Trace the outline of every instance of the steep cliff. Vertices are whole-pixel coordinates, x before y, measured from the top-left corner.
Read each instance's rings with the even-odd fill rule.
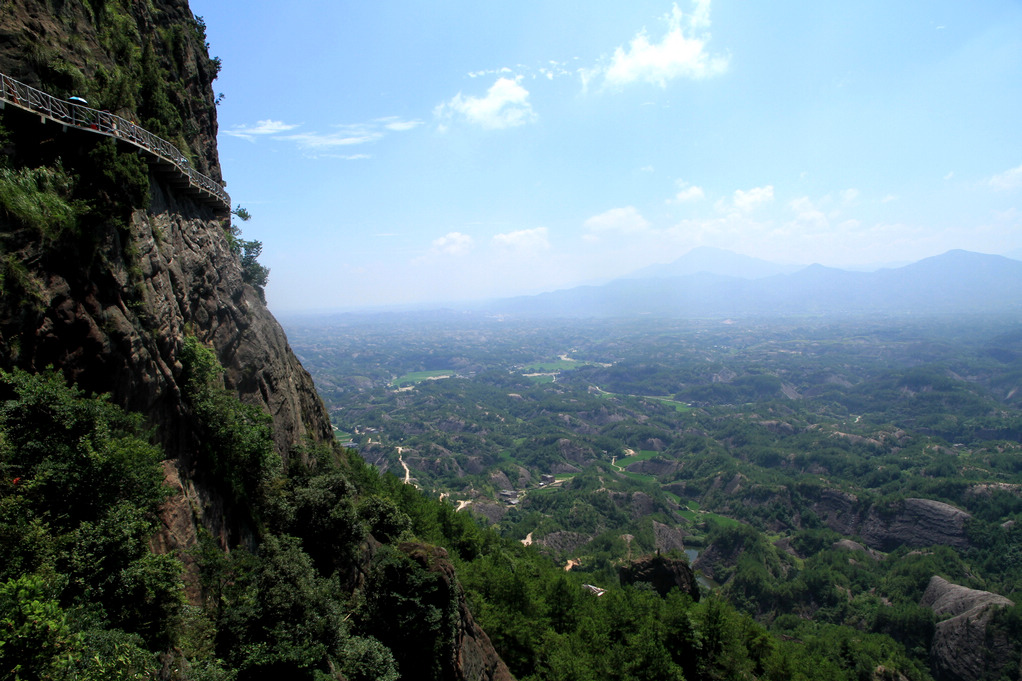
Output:
[[[356,458],[337,448],[323,403],[238,257],[243,246],[226,216],[227,207],[182,188],[182,165],[219,181],[213,80],[220,65],[208,57],[203,27],[183,0],[22,0],[0,3],[0,73],[61,99],[78,96],[175,144],[184,160],[167,165],[119,133],[107,137],[25,111],[20,100],[0,108],[0,371],[0,429],[0,540],[6,552],[18,545],[20,558],[0,568],[0,589],[17,589],[15,600],[0,598],[4,618],[17,599],[42,600],[57,613],[89,601],[93,614],[61,628],[43,628],[17,641],[43,652],[25,669],[44,677],[78,668],[98,668],[146,678],[162,663],[161,678],[396,678],[399,664],[404,678],[512,678],[484,632],[476,624],[443,550],[421,545],[412,558],[436,554],[437,559],[376,561],[376,575],[388,569],[406,589],[384,580],[367,585],[357,578],[377,547],[410,532],[410,520],[389,497],[413,507],[420,501],[386,486]],[[371,603],[416,602],[406,615],[430,619],[432,603],[419,603],[415,579],[431,584],[450,614],[449,626],[437,632],[434,659],[407,660],[399,638],[389,648],[379,641],[401,630],[393,609],[372,610]],[[0,630],[0,674],[29,664]],[[144,416],[152,435],[105,401],[88,396],[105,394],[123,410]],[[34,427],[19,441],[9,437],[21,419]],[[63,488],[75,489],[89,504],[71,504]],[[75,483],[75,476],[91,466],[98,472]],[[50,430],[59,446],[39,445]]]
[[[0,216],[3,241],[5,294],[0,302],[0,366],[37,369],[54,364],[82,388],[98,393],[109,392],[123,407],[149,415],[168,454],[185,458],[194,445],[178,425],[182,416],[180,342],[188,334],[212,346],[225,370],[225,384],[246,402],[261,405],[273,416],[276,447],[283,457],[303,441],[326,442],[332,438],[330,424],[310,378],[294,356],[281,329],[251,286],[244,282],[238,257],[231,251],[226,222],[130,157],[131,149],[115,148],[101,136],[63,130],[8,107],[2,121],[8,131],[6,152],[12,168],[64,170],[67,186],[64,197],[75,214],[62,226],[27,225],[9,210]],[[201,29],[183,0],[164,0],[151,3],[85,2],[27,2],[4,3],[0,71],[56,95],[80,94],[177,142],[200,170],[219,178],[215,141],[216,121],[211,84],[217,68],[207,56]],[[108,161],[136,182],[135,190],[107,165]],[[86,179],[108,173],[107,181]]]
[[[938,623],[930,653],[934,676],[940,681],[976,681],[980,679],[999,678],[1003,672],[1011,674],[1019,659],[1019,642],[1012,639],[1008,633],[991,626],[996,610],[1014,605],[1012,601],[998,594],[962,587],[935,575],[931,580],[921,600],[922,606],[931,608],[939,618],[946,618]]]

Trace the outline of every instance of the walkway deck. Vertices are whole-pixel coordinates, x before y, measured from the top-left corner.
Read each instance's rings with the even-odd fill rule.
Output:
[[[177,179],[174,184],[204,203],[210,205],[218,215],[230,214],[231,199],[220,183],[192,169],[183,153],[172,144],[121,117],[73,102],[59,99],[17,81],[0,73],[0,109],[7,103],[39,115],[42,123],[49,119],[63,126],[79,129],[114,138],[146,152],[148,161],[160,170],[169,173]]]

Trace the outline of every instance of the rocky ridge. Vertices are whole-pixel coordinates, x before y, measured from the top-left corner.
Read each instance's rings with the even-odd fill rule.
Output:
[[[936,545],[946,545],[961,549],[968,548],[969,544],[965,531],[966,521],[972,517],[969,513],[944,502],[926,499],[908,498],[890,508],[864,507],[856,496],[839,490],[824,489],[812,509],[828,527],[841,534],[848,536],[860,535],[867,546],[880,551],[890,551],[900,546],[921,547]]]
[[[931,608],[938,617],[948,617],[938,623],[931,647],[931,665],[937,681],[975,681],[986,678],[997,678],[1013,664],[1019,663],[1020,642],[1010,640],[1006,632],[997,630],[990,625],[997,609],[1015,605],[1012,601],[1000,595],[957,585],[935,575],[931,579],[919,605]]]

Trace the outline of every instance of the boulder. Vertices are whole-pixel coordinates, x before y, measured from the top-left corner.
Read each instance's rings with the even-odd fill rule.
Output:
[[[689,566],[687,560],[671,558],[658,555],[641,558],[619,568],[619,577],[622,584],[649,583],[662,596],[666,596],[671,589],[677,587],[683,592],[688,594],[697,602],[700,597],[699,588],[692,570]]]

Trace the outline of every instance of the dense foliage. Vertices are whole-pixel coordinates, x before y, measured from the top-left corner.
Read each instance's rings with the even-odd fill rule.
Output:
[[[820,659],[862,675],[882,667],[925,678],[937,617],[919,601],[934,574],[968,587],[1001,593],[1020,603],[1017,584],[1022,583],[1022,444],[1019,395],[1022,358],[1014,319],[840,320],[765,322],[523,323],[465,318],[353,316],[287,324],[294,346],[315,377],[339,428],[366,459],[487,520],[505,538],[525,541],[595,585],[616,588],[616,567],[631,556],[682,545],[720,598],[774,635],[803,644],[773,648],[816,658],[807,667],[837,674]],[[517,675],[558,676],[535,666],[549,644],[535,641],[537,610],[521,594],[499,607],[498,593],[466,576],[480,618]],[[912,498],[932,500],[969,513],[962,534],[946,540],[899,534],[860,536],[868,527],[891,528]],[[499,581],[500,563],[487,558],[486,579]],[[852,641],[868,654],[852,664]],[[576,663],[585,647],[576,641],[569,648]],[[539,484],[543,473],[557,477],[554,484]],[[586,670],[578,678],[607,673]]]

